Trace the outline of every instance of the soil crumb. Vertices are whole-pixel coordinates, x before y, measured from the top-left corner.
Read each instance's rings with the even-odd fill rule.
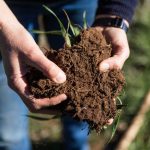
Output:
[[[45,76],[39,71],[33,68],[32,67],[27,75],[27,80],[30,86],[30,90],[36,98],[42,98],[55,96],[59,94],[65,93],[69,100],[65,101],[54,108],[61,110],[63,114],[67,114],[71,115],[74,119],[86,121],[90,124],[90,129],[94,129],[99,132],[102,128],[107,123],[110,118],[115,118],[117,110],[117,108],[115,100],[121,91],[125,82],[123,74],[121,70],[112,70],[105,72],[100,72],[98,67],[100,62],[105,59],[110,57],[112,50],[111,45],[106,43],[104,36],[98,31],[94,28],[90,28],[86,30],[83,30],[77,38],[75,44],[71,47],[65,47],[57,51],[50,49],[46,54],[47,57],[54,62],[66,73],[67,79],[65,83],[61,84],[57,84],[52,81]]]

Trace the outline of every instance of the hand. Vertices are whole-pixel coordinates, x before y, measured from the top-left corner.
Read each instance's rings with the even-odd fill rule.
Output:
[[[96,27],[98,31],[99,30],[102,31],[103,35],[105,36],[107,41],[109,42],[107,43],[111,43],[112,47],[112,57],[109,58],[101,62],[99,67],[101,72],[102,70],[103,72],[108,70],[117,69],[121,69],[123,66],[125,62],[129,56],[130,53],[128,43],[126,34],[122,29],[113,27]]]
[[[51,98],[37,99],[29,92],[27,83],[25,77],[25,76],[27,72],[27,65],[29,65],[35,67],[41,71],[48,77],[52,80],[58,83],[62,83],[66,80],[66,76],[62,70],[55,64],[46,58],[40,49],[31,36],[18,21],[14,19],[14,20],[8,23],[1,25],[0,34],[0,48],[4,65],[5,71],[6,73],[9,86],[15,91],[17,92],[31,112],[38,113],[44,113],[49,114],[54,112],[48,108],[46,107],[59,104],[67,98],[65,94],[62,94]]]
[[[123,66],[125,62],[129,56],[130,53],[128,43],[126,34],[123,30],[119,28],[109,27],[96,27],[97,30],[101,31],[106,38],[107,42],[107,43],[111,43],[112,47],[112,55],[111,57],[107,59],[102,61],[99,66],[100,71],[105,72],[109,70],[116,69],[121,69]],[[107,123],[107,125],[111,125],[113,123],[113,119],[111,118],[110,118]]]

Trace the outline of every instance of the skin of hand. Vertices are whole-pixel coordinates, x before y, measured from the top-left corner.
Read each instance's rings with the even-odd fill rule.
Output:
[[[102,72],[105,72],[109,70],[116,69],[121,69],[123,66],[125,62],[129,56],[130,52],[127,37],[125,31],[119,28],[111,27],[96,27],[96,29],[102,32],[106,39],[107,43],[111,43],[112,47],[112,56],[109,58],[102,61],[99,66],[99,70]],[[110,125],[112,124],[113,120],[112,118],[108,120],[107,124]]]
[[[66,78],[66,76],[64,72],[55,64],[46,58],[32,37],[24,27],[19,23],[15,17],[11,12],[7,6],[3,1],[0,1],[0,6],[4,6],[2,8],[5,13],[6,13],[6,17],[4,19],[4,17],[0,15],[0,49],[6,74],[7,75],[8,85],[18,94],[29,109],[31,112],[38,113],[49,114],[53,114],[57,113],[55,111],[48,108],[50,106],[56,105],[67,99],[67,97],[65,94],[61,94],[55,97],[49,98],[40,99],[36,99],[29,91],[25,76],[27,72],[28,66],[36,67],[39,70],[43,72],[46,76],[52,80],[57,83],[61,83],[65,82]],[[7,16],[11,18],[7,21]]]
[[[103,34],[106,38],[106,42],[107,40],[109,44],[110,42],[112,46],[112,57],[109,58],[101,62],[99,66],[100,71],[105,71],[115,69],[121,69],[123,66],[125,62],[129,56],[130,52],[127,38],[125,31],[119,28],[111,27],[107,27],[103,28],[101,27],[97,27],[97,30],[101,30]]]
[[[0,48],[3,60],[5,70],[9,86],[18,93],[24,102],[31,112],[38,113],[50,114],[57,113],[54,111],[46,107],[56,105],[67,99],[67,96],[64,94],[59,95],[56,97],[41,99],[37,99],[32,96],[28,89],[28,86],[26,81],[25,76],[27,72],[27,65],[33,66],[40,70],[48,77],[52,80],[58,83],[63,83],[66,79],[65,73],[57,66],[52,62],[47,59],[42,52],[31,36],[17,20],[5,3],[4,1],[0,1],[0,10],[6,15],[1,17],[2,12],[0,15]],[[111,41],[113,48],[113,56],[105,60],[99,65],[100,71],[106,71],[113,68],[117,69],[119,68],[121,69],[125,61],[129,55],[129,48],[127,40],[126,33],[122,29],[110,27],[96,27],[97,29],[102,31],[108,41]],[[112,123],[114,119],[108,119],[108,125]]]

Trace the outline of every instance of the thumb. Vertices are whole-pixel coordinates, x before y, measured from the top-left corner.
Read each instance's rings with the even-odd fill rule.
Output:
[[[118,55],[114,55],[114,56],[107,59],[101,62],[99,66],[100,71],[105,72],[109,70],[116,69],[121,69],[122,68],[125,61],[125,59],[121,59],[123,58]]]
[[[47,58],[40,49],[38,51],[37,48],[35,52],[35,50],[31,51],[30,50],[30,54],[27,54],[26,57],[28,59],[26,59],[31,66],[33,66],[44,73],[46,76],[52,80],[57,83],[62,83],[66,81],[66,76],[64,72],[54,63]]]
[[[123,66],[125,62],[129,56],[130,52],[129,49],[128,44],[118,44],[118,46],[116,46],[114,52],[115,52],[113,56],[109,58],[102,61],[99,66],[100,71],[105,72],[109,70],[116,69],[121,69]],[[120,46],[121,45],[123,46]]]

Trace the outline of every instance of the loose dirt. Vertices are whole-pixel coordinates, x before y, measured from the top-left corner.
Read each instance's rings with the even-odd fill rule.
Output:
[[[90,124],[90,128],[95,130],[100,131],[110,118],[115,118],[117,110],[116,102],[113,100],[118,96],[122,89],[125,82],[123,74],[120,70],[112,70],[105,72],[100,72],[98,67],[100,62],[105,59],[111,56],[112,49],[110,44],[108,45],[103,35],[94,28],[89,28],[88,30],[83,30],[77,38],[75,44],[71,47],[65,47],[57,51],[50,49],[46,54],[47,57],[54,62],[66,73],[67,77],[67,81],[62,84],[57,84],[52,81],[45,76],[39,71],[33,68],[32,67],[27,75],[27,79],[29,84],[31,93],[37,98],[42,98],[55,96],[64,92],[67,96],[69,100],[65,101],[54,108],[61,110],[63,114],[69,114],[74,118],[78,120],[82,120],[86,121]]]

